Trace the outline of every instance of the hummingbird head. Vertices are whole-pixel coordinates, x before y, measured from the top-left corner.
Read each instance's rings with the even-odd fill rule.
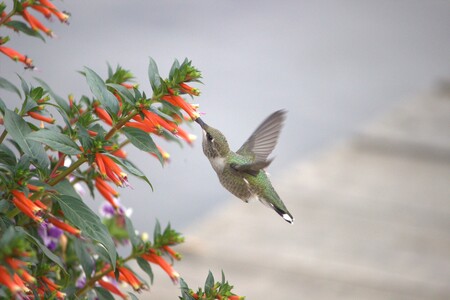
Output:
[[[204,154],[209,158],[224,157],[229,153],[230,149],[226,139],[224,135],[218,130],[204,123],[202,119],[198,118],[197,117],[196,122],[203,128],[203,140],[202,145]]]

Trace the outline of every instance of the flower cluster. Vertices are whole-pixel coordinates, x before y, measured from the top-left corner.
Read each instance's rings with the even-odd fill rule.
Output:
[[[199,288],[196,292],[189,288],[187,284],[183,280],[181,281],[182,297],[179,298],[182,300],[200,299],[211,300],[241,300],[245,299],[245,297],[237,295],[230,291],[234,288],[225,279],[224,273],[222,271],[222,281],[215,282],[213,274],[210,271],[205,282],[204,289]]]
[[[69,16],[70,15],[60,10],[49,0],[36,0],[32,1],[14,1],[14,6],[8,13],[6,10],[6,5],[2,2],[0,5],[0,27],[2,25],[15,31],[20,31],[31,36],[43,38],[40,32],[50,37],[55,36],[52,30],[44,25],[35,14],[40,15],[49,20],[54,16],[64,23],[68,23]],[[0,37],[0,52],[14,60],[24,64],[26,68],[34,68],[32,59],[10,47],[4,46],[10,39],[8,36],[4,37]],[[26,21],[25,23],[18,21],[20,20]]]
[[[143,180],[152,188],[150,180],[128,157],[125,148],[133,146],[157,158],[161,164],[168,162],[170,156],[156,141],[161,140],[192,144],[196,138],[184,129],[184,124],[191,122],[199,117],[198,106],[189,100],[200,95],[199,89],[193,86],[200,82],[201,74],[188,60],[175,61],[166,79],[162,78],[154,61],[150,59],[148,76],[153,91],[147,93],[140,90],[131,73],[121,67],[109,68],[107,78],[103,79],[91,69],[85,68],[82,72],[93,95],[77,98],[70,94],[67,100],[55,94],[45,82],[36,78],[37,86],[31,85],[20,77],[20,87],[0,76],[0,87],[23,101],[17,108],[10,109],[0,99],[0,232],[0,297],[12,299],[80,299],[111,298],[113,294],[123,299],[130,298],[122,289],[122,285],[127,285],[137,292],[146,291],[153,282],[152,267],[162,268],[174,284],[186,285],[172,264],[182,256],[174,249],[184,238],[168,225],[164,230],[156,223],[152,241],[148,240],[148,234],[137,234],[130,219],[131,211],[122,204],[118,187],[128,187],[131,175]],[[47,19],[54,17],[66,24],[70,15],[58,9],[50,0],[12,0],[13,8],[0,2],[0,25],[33,36],[43,38],[42,34],[53,37],[54,33],[41,22],[39,15]],[[7,46],[8,36],[0,36],[0,53],[24,64],[26,68],[33,68],[33,61],[29,57]],[[219,292],[189,293],[190,297],[202,299],[204,295],[217,295],[216,299],[236,299],[229,286],[222,284]],[[99,217],[89,206],[89,194],[94,198],[99,196],[106,199]],[[149,283],[130,267],[129,261],[136,261],[140,269],[149,276]],[[119,255],[117,249],[123,245],[132,252],[127,255]],[[9,103],[21,103],[12,99]]]

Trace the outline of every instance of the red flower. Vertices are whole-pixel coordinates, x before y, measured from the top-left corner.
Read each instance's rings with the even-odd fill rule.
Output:
[[[40,278],[41,280],[45,285],[49,291],[54,292],[57,299],[65,299],[66,295],[65,293],[60,292],[61,286],[58,285],[45,276],[41,276]]]
[[[117,209],[119,206],[114,197],[118,197],[119,193],[115,190],[102,179],[100,177],[96,177],[95,180],[95,185],[100,194],[112,205],[114,209]]]
[[[162,97],[162,101],[163,100],[175,106],[179,107],[185,111],[190,116],[192,120],[195,120],[200,117],[199,113],[195,111],[194,107],[190,104],[185,101],[181,96],[177,95],[166,95]]]
[[[52,224],[57,227],[69,233],[78,237],[80,236],[81,232],[79,229],[75,228],[68,224],[54,217],[50,217],[46,220]]]
[[[152,263],[159,265],[169,276],[175,285],[176,283],[177,285],[180,276],[172,267],[171,265],[155,252],[155,250],[151,249],[150,250],[150,251],[141,255],[142,258]]]
[[[113,293],[119,296],[123,299],[128,299],[128,296],[126,295],[118,289],[118,287],[111,283],[100,279],[100,280],[97,281],[99,284],[101,286],[107,290],[108,290]]]
[[[172,257],[177,260],[180,260],[181,259],[181,255],[177,252],[173,250],[170,246],[166,245],[165,244],[162,248]]]
[[[35,221],[41,223],[43,220],[41,216],[43,212],[43,209],[34,203],[33,201],[26,197],[24,193],[17,190],[12,190],[11,192],[13,195],[13,202],[18,209],[20,210],[29,217]]]
[[[178,128],[178,130],[177,135],[183,139],[189,144],[193,144],[192,143],[196,138],[196,136],[188,133],[182,129],[180,128]]]
[[[31,7],[35,10],[41,13],[44,17],[48,19],[51,18],[51,11],[47,8],[43,6],[39,5],[32,5]]]
[[[170,160],[170,154],[161,148],[160,146],[156,145],[157,148],[162,157],[164,162],[169,162]],[[153,156],[157,158],[157,155],[154,153],[149,153]]]
[[[29,24],[32,29],[36,31],[40,30],[46,34],[50,36],[53,36],[52,30],[51,30],[45,26],[36,18],[28,12],[29,11],[25,9],[22,11],[22,15],[24,18]]]
[[[145,114],[145,119],[149,121],[154,127],[156,127],[160,126],[173,133],[177,133],[177,125],[169,121],[165,120],[161,117],[155,113],[151,112],[147,110],[143,110],[144,116]],[[140,118],[139,116],[136,117]]]
[[[145,290],[149,288],[141,281],[140,281],[132,271],[124,266],[121,266],[118,268],[119,274],[118,280],[128,284],[136,291],[140,291],[141,289]],[[111,272],[107,274],[110,277],[115,278],[115,276],[113,272]]]
[[[16,61],[22,62],[22,63],[26,65],[26,68],[34,68],[33,64],[31,59],[24,55],[11,48],[3,46],[0,46],[0,52],[4,53],[7,56]]]
[[[118,148],[116,149],[112,146],[104,146],[104,149],[107,151],[111,151],[111,154],[117,157],[125,159],[127,155],[127,153],[122,149]]]
[[[96,106],[95,105],[94,110],[97,116],[107,124],[111,126],[112,126],[113,122],[111,117],[107,112],[107,111],[102,108],[98,106]]]
[[[14,295],[22,290],[20,286],[16,283],[14,281],[11,276],[8,272],[6,268],[4,266],[0,266],[0,284],[2,284],[8,288],[11,292]]]
[[[179,85],[182,91],[186,93],[194,96],[198,96],[200,95],[200,91],[199,90],[188,85],[184,83],[180,83]]]
[[[30,111],[29,110],[28,115],[34,119],[48,123],[52,124],[56,121],[55,120],[54,118],[44,116],[36,112]]]
[[[127,174],[123,172],[119,166],[109,157],[106,155],[100,153],[96,153],[95,158],[97,164],[99,169],[100,173],[103,176],[107,175],[106,176],[117,185],[120,186],[127,186],[128,184]]]
[[[128,122],[124,125],[127,127],[130,127],[137,128],[148,133],[150,133],[159,134],[158,130],[154,127],[146,123],[144,123],[141,121],[137,122]]]
[[[47,8],[62,22],[67,22],[70,16],[58,10],[54,4],[48,0],[40,0],[40,3]]]

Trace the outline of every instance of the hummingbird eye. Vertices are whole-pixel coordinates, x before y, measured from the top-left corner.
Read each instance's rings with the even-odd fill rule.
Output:
[[[206,133],[206,138],[207,136],[208,141],[212,142],[213,140],[213,138],[211,134],[210,133]]]

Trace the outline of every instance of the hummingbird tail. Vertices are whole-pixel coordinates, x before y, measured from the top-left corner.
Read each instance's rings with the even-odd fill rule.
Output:
[[[294,220],[294,217],[286,210],[284,210],[278,207],[274,206],[273,205],[273,209],[286,221],[291,224],[293,224]]]

